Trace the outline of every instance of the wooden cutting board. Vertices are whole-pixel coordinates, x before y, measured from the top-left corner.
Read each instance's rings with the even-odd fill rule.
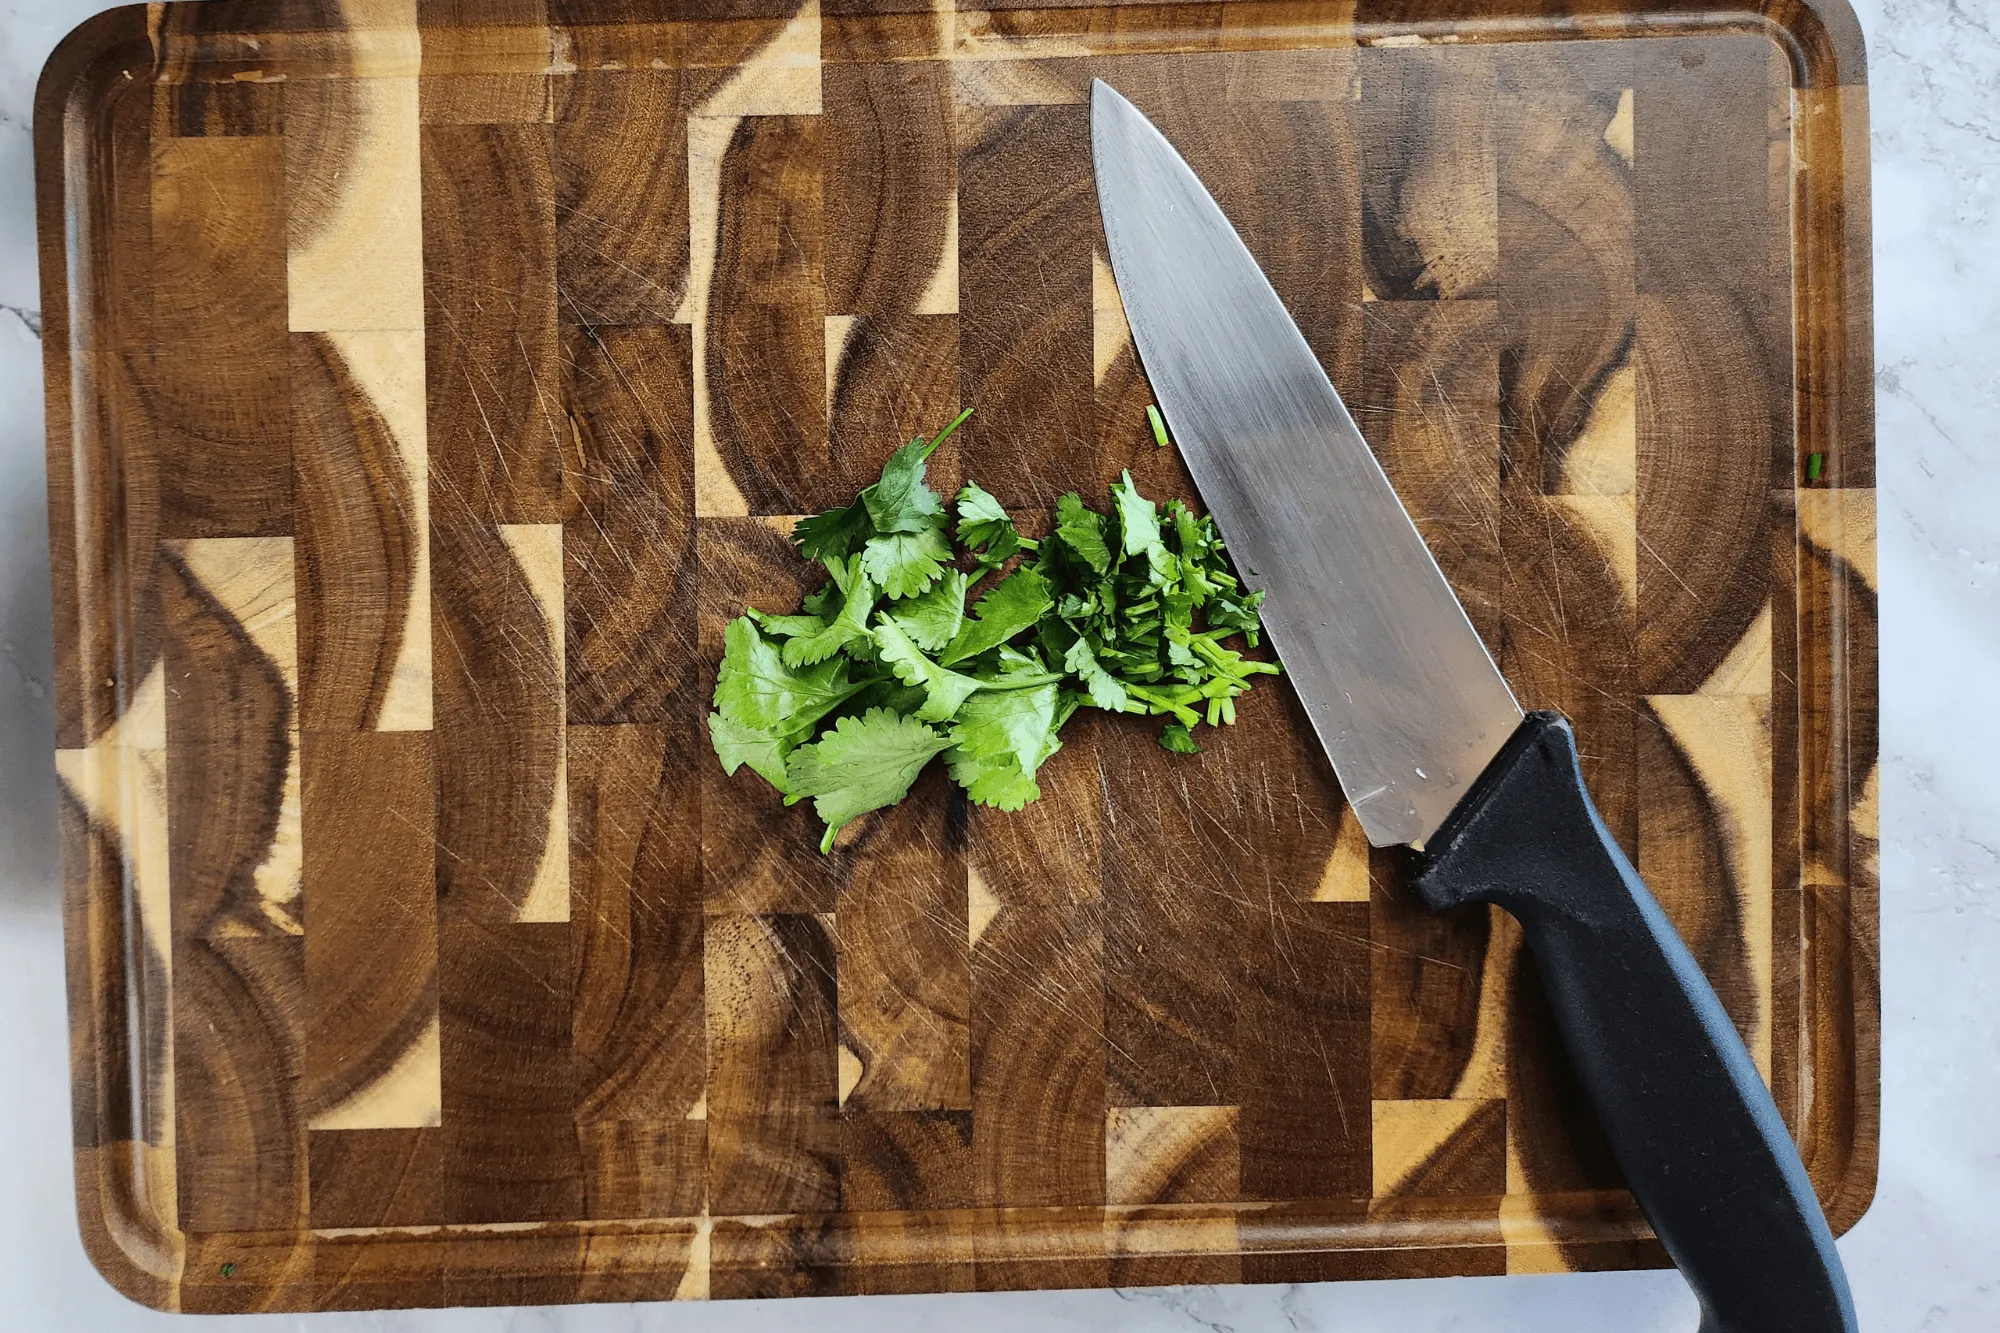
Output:
[[[789,611],[807,570],[783,540],[790,517],[847,501],[897,443],[978,408],[932,466],[1031,513],[1129,468],[1151,495],[1190,494],[1175,454],[1157,450],[1094,207],[1084,92],[1102,74],[1152,115],[1216,190],[1328,367],[1525,705],[1569,712],[1603,813],[1695,950],[1773,1087],[1838,1231],[1872,1195],[1877,1129],[1876,643],[1866,106],[1860,32],[1842,0],[1561,10],[1538,0],[1074,5],[992,12],[879,0],[233,0],[133,7],[91,20],[53,59],[37,104],[78,1202],[89,1253],[122,1292],[165,1309],[250,1310],[1482,1274],[1662,1264],[1561,1057],[1516,929],[1497,914],[1427,915],[1406,889],[1407,854],[1368,851],[1287,685],[1261,685],[1200,757],[1166,755],[1137,719],[1080,718],[1023,813],[968,808],[938,774],[821,857],[814,817],[714,763],[701,728],[724,622],[748,603]]]

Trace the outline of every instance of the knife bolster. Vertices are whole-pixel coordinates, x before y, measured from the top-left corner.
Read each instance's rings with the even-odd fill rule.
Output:
[[[1531,842],[1554,853],[1572,850],[1580,861],[1602,857],[1602,844],[1593,839],[1572,849],[1548,846],[1551,839],[1561,842],[1581,828],[1603,833],[1601,821],[1583,783],[1571,723],[1555,711],[1530,711],[1425,845],[1424,864],[1414,883],[1421,898],[1433,911],[1479,902],[1494,902],[1517,915],[1536,908],[1537,888],[1533,879],[1525,882],[1500,871],[1508,859],[1493,852],[1509,843]]]

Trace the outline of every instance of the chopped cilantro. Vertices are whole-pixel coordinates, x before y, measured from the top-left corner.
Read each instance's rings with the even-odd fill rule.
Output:
[[[1177,754],[1199,753],[1193,728],[1234,722],[1236,697],[1279,667],[1244,655],[1258,646],[1260,593],[1246,589],[1231,569],[1214,523],[1178,500],[1161,507],[1139,493],[1128,472],[1112,487],[1109,511],[1094,510],[1073,492],[1059,499],[1052,537],[1031,541],[993,494],[968,481],[950,506],[924,481],[927,459],[970,411],[932,440],[916,439],[896,451],[854,504],[799,521],[792,536],[801,555],[823,564],[829,577],[790,615],[752,608],[727,627],[709,729],[712,745],[727,774],[748,766],[792,803],[811,798],[826,827],[823,852],[846,822],[901,800],[929,760],[943,753],[951,776],[974,802],[1012,811],[1039,797],[1038,771],[1060,748],[1059,731],[1079,706],[1163,718],[1160,746]],[[1156,411],[1148,409],[1156,440],[1167,443]]]
[[[1121,712],[1126,710],[1131,701],[1123,683],[1100,663],[1087,638],[1079,635],[1070,646],[1064,658],[1065,667],[1083,682],[1093,705],[1110,711]]]
[[[1161,543],[1161,533],[1156,506],[1137,492],[1130,474],[1128,470],[1121,474],[1121,481],[1110,488],[1117,506],[1123,554],[1129,556],[1144,554]]]
[[[957,532],[959,542],[969,548],[982,570],[998,569],[1012,556],[1024,550],[1037,550],[1038,541],[1021,537],[1011,519],[995,498],[976,484],[968,482],[957,498],[958,525]]]
[[[1058,504],[1056,534],[1067,548],[1099,575],[1109,570],[1112,558],[1104,536],[1105,516],[1089,509],[1075,492],[1063,495]]]

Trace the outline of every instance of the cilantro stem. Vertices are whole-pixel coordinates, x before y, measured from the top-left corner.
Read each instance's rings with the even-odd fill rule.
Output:
[[[1168,713],[1184,724],[1191,727],[1199,722],[1199,715],[1185,705],[1190,700],[1179,691],[1169,693],[1122,681],[1129,696],[1146,703],[1153,714]],[[1199,698],[1198,692],[1191,697]]]
[[[1251,675],[1280,675],[1281,668],[1275,664],[1244,659],[1239,655],[1220,648],[1216,642],[1216,634],[1189,636],[1189,647],[1211,665],[1215,670],[1240,683],[1245,683]]]
[[[1001,691],[1033,688],[1062,681],[1066,677],[1061,673],[1038,673],[1038,674],[1014,676],[991,681],[975,678],[980,689],[990,691]]]
[[[1149,404],[1146,413],[1157,448],[1169,448],[1169,439],[1163,418],[1157,406]]]
[[[973,414],[974,409],[969,407],[961,412],[950,424],[929,442],[924,451],[923,457],[927,458],[948,438],[958,429],[961,424]]]

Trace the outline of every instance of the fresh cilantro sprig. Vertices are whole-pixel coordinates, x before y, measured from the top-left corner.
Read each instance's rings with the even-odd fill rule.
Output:
[[[1112,488],[1110,509],[1094,510],[1073,492],[1060,498],[1049,537],[1027,539],[995,496],[968,481],[950,506],[924,482],[927,458],[970,416],[970,408],[935,437],[900,447],[852,505],[799,521],[792,536],[801,555],[824,566],[828,579],[790,615],[751,609],[728,626],[709,725],[712,745],[728,774],[748,765],[793,804],[810,798],[827,828],[820,849],[827,852],[845,822],[901,801],[929,761],[942,754],[952,777],[974,802],[1012,811],[1039,797],[1038,771],[1060,747],[1059,731],[1079,707],[1166,718],[1158,743],[1172,753],[1197,754],[1196,727],[1233,724],[1236,698],[1279,666],[1243,654],[1259,646],[1261,596],[1236,579],[1213,521],[1174,500],[1163,509],[1139,493],[1128,472]]]

